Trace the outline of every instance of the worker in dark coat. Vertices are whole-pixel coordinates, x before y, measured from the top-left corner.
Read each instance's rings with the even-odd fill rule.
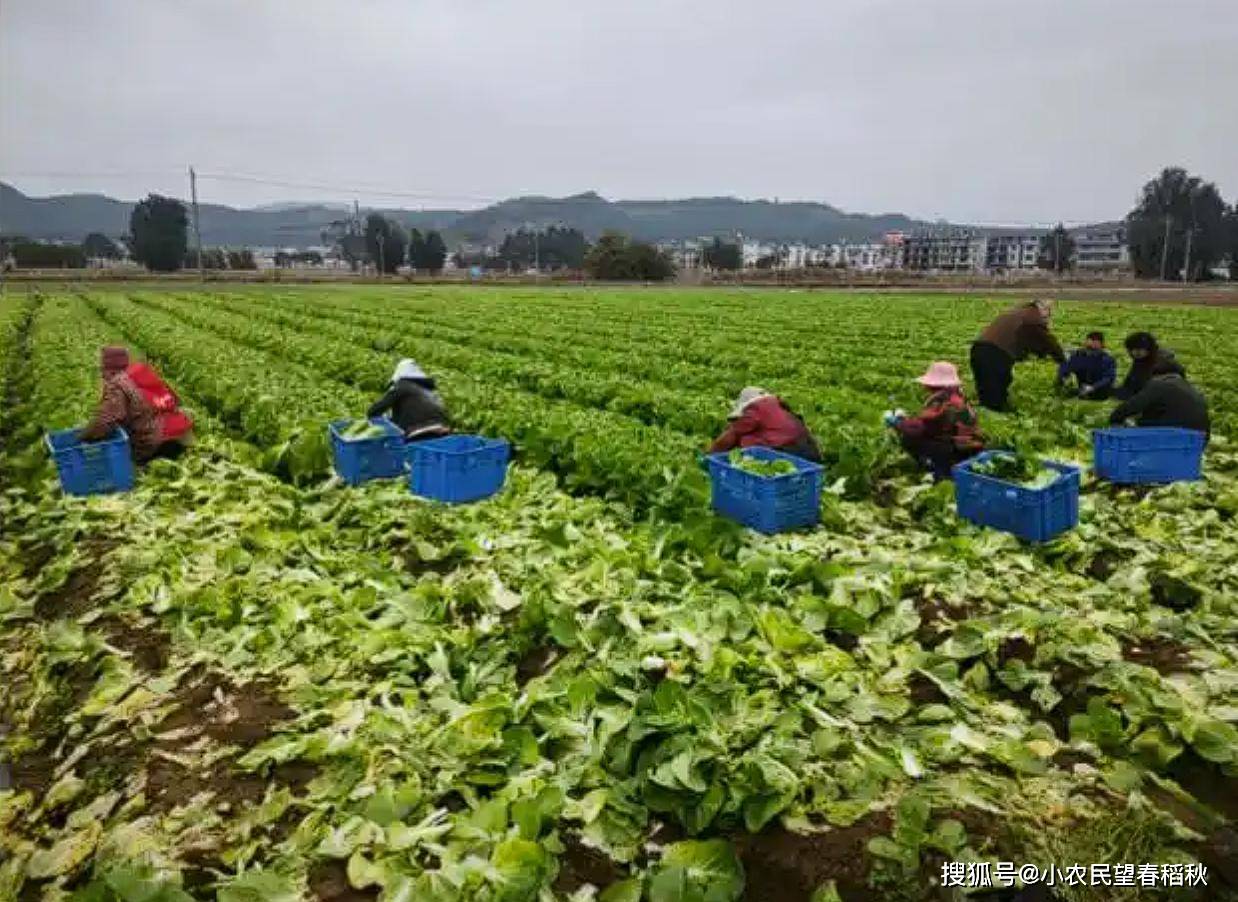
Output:
[[[385,394],[372,405],[367,413],[369,417],[381,416],[390,411],[390,418],[403,432],[407,441],[416,441],[450,434],[447,414],[444,403],[436,390],[435,381],[430,377],[411,359],[402,359],[395,368],[389,387]]]
[[[746,387],[741,392],[729,415],[729,426],[711,445],[709,453],[727,452],[737,447],[744,448],[758,446],[784,452],[815,463],[822,463],[822,455],[818,444],[802,420],[779,398],[756,387]]]
[[[1184,369],[1171,358],[1163,357],[1157,360],[1147,381],[1140,391],[1114,409],[1110,417],[1111,425],[1121,425],[1133,419],[1139,427],[1176,427],[1210,434],[1210,419],[1206,400],[1203,394],[1186,379]]]
[[[1153,371],[1160,361],[1166,361],[1178,365],[1173,351],[1160,345],[1151,332],[1134,332],[1126,338],[1125,345],[1131,360],[1131,365],[1124,379],[1114,392],[1114,397],[1120,400],[1127,400],[1140,392],[1150,379]]]
[[[1117,364],[1112,355],[1105,349],[1103,332],[1094,331],[1087,334],[1084,346],[1074,351],[1067,360],[1058,367],[1058,386],[1074,392],[1079,398],[1089,400],[1103,400],[1110,397],[1114,389],[1117,377]],[[1076,387],[1069,384],[1072,378],[1077,382]]]
[[[1009,411],[1008,391],[1013,378],[1013,365],[1031,355],[1052,358],[1060,364],[1066,359],[1060,344],[1049,328],[1052,310],[1051,301],[1037,300],[1016,307],[998,316],[982,332],[971,348],[971,364],[976,384],[979,403],[990,410]]]

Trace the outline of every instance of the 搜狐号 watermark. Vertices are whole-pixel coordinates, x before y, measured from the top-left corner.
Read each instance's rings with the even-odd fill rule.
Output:
[[[1048,886],[1184,887],[1207,886],[1207,867],[1201,864],[1074,864],[1064,867],[1053,864],[1042,867],[1032,864],[1017,864],[1010,862],[967,862],[950,861],[942,863],[941,886],[970,888],[1044,884]]]

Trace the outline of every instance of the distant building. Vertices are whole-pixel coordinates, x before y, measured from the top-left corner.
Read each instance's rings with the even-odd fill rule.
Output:
[[[862,272],[872,272],[896,268],[901,264],[899,255],[892,246],[884,242],[846,243],[833,246],[830,253],[832,265]]]
[[[1126,229],[1124,225],[1088,227],[1075,230],[1071,233],[1075,243],[1075,264],[1077,268],[1090,270],[1117,269],[1125,269],[1130,267],[1130,254]]]
[[[771,243],[743,240],[742,245],[742,252],[743,268],[753,268],[759,260],[775,255],[778,251],[778,246]]]
[[[976,272],[986,268],[988,259],[986,238],[970,230],[952,229],[911,235],[903,240],[903,267],[909,270],[931,272]]]
[[[670,240],[657,242],[655,246],[671,260],[678,270],[692,270],[705,268],[704,249],[713,239],[702,239]]]
[[[983,268],[990,272],[1017,271],[1035,271],[1039,266],[1041,234],[1001,234],[987,237],[985,241],[985,260]]]

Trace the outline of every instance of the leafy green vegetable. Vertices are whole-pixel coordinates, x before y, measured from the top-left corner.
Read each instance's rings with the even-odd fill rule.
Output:
[[[791,474],[798,472],[794,463],[788,460],[780,458],[766,460],[747,453],[739,449],[733,449],[728,456],[728,461],[730,465],[745,472],[764,477],[774,477]]]
[[[744,885],[743,869],[732,846],[724,840],[684,841],[670,845],[651,875],[647,893],[650,902],[733,902],[741,895]]]
[[[1017,454],[1001,453],[971,465],[971,472],[1031,488],[1044,488],[1054,483],[1061,475],[1058,471],[1043,465],[1038,459]]]
[[[373,423],[367,420],[353,420],[340,433],[341,437],[349,441],[365,440],[385,437],[388,433],[381,425]]]

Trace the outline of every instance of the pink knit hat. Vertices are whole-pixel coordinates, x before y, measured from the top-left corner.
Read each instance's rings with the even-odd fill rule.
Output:
[[[926,387],[940,389],[960,387],[961,381],[957,369],[954,364],[943,361],[934,361],[917,381]]]

